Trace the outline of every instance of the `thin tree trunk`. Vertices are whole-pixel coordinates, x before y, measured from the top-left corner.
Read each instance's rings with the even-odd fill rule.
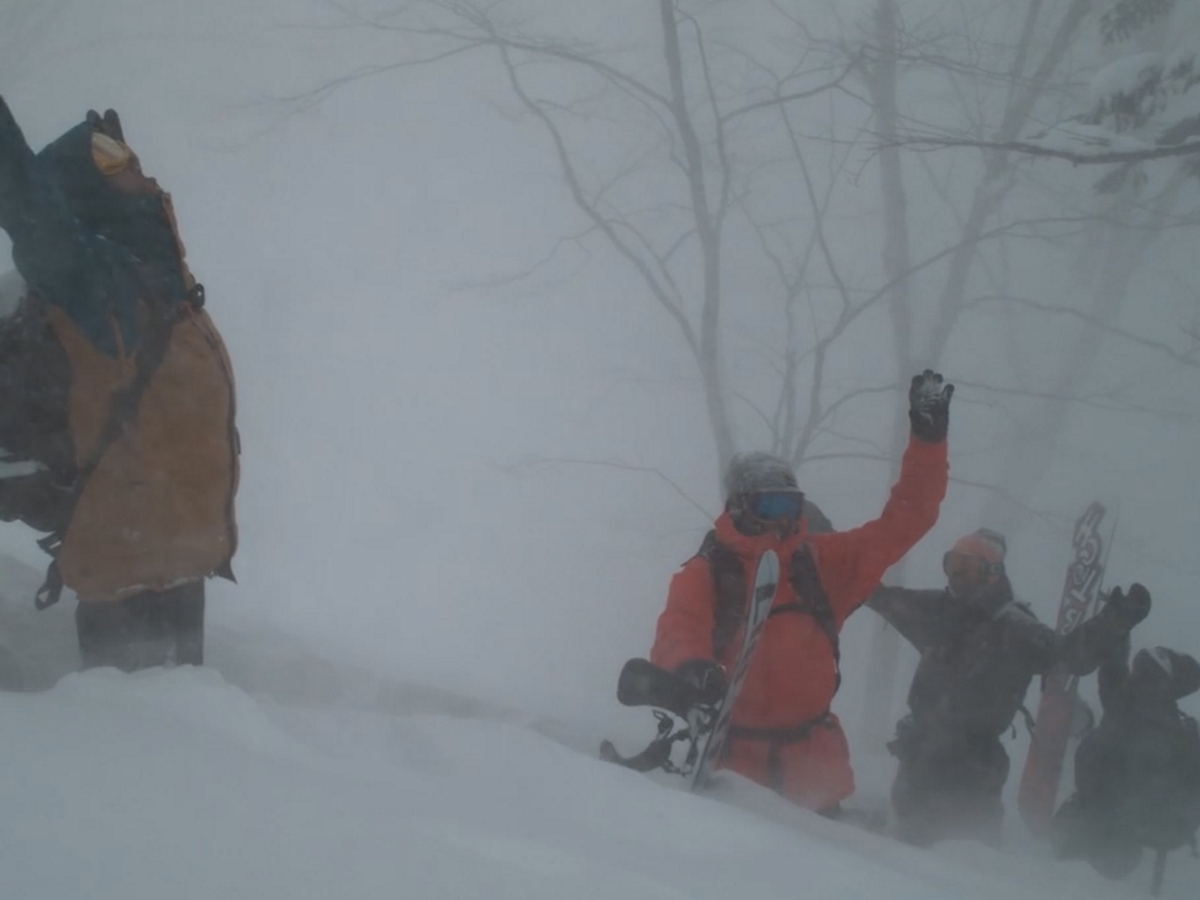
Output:
[[[698,361],[708,414],[718,455],[719,472],[723,472],[734,452],[735,446],[723,389],[720,350],[720,232],[709,202],[702,149],[688,105],[684,85],[682,54],[680,49],[678,25],[672,0],[659,0],[664,40],[664,53],[671,93],[671,109],[683,145],[693,215],[703,262],[703,303],[700,320]]]
[[[897,89],[898,80],[897,11],[895,0],[880,0],[876,12],[876,39],[880,55],[869,71],[868,86],[875,109],[875,122],[880,135],[880,181],[883,209],[883,237],[882,260],[886,283],[891,284],[886,301],[892,325],[898,383],[903,384],[914,368],[912,291],[910,279],[904,275],[912,270],[911,246],[907,218],[908,206],[897,136],[898,126]],[[863,712],[862,731],[865,743],[873,751],[881,751],[886,743],[893,716],[900,649],[899,634],[881,618],[872,623],[871,651]],[[893,476],[899,473],[898,463],[907,441],[909,426],[906,410],[899,409],[892,433]],[[891,579],[902,581],[904,565],[902,561],[890,573]]]

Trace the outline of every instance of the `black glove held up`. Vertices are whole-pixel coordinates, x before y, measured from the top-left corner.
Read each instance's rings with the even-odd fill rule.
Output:
[[[1128,593],[1123,592],[1120,587],[1113,587],[1103,611],[1122,630],[1129,631],[1148,616],[1151,606],[1151,598],[1147,589],[1139,583],[1135,583],[1130,586]]]
[[[943,382],[942,375],[927,369],[922,374],[913,377],[909,393],[910,409],[909,414],[913,436],[921,441],[929,443],[940,443],[946,439],[948,427],[948,414],[950,401],[954,391],[954,385]]]

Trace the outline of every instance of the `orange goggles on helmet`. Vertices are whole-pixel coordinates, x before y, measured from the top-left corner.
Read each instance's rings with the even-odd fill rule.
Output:
[[[982,582],[985,578],[998,574],[1002,569],[1002,563],[991,563],[981,557],[974,555],[952,550],[943,555],[943,570],[946,576],[950,578],[966,580],[972,582]]]

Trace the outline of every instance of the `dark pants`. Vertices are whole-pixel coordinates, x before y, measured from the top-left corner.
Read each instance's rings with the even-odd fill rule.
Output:
[[[119,601],[107,602],[79,602],[76,611],[76,625],[83,669],[111,666],[127,672],[158,666],[203,665],[205,592],[203,580],[159,591],[147,591]]]
[[[1000,844],[1004,811],[1001,795],[1009,770],[1009,758],[998,738],[988,735],[969,735],[911,730],[890,745],[900,764],[892,789],[892,801],[897,820],[897,831],[900,838],[914,844],[927,846],[945,838],[974,838],[992,845]]]
[[[1083,798],[1077,793],[1065,802],[1054,817],[1053,840],[1058,857],[1064,859],[1081,858],[1087,860],[1099,873],[1113,879],[1123,879],[1139,865],[1144,850],[1131,834],[1128,820],[1107,804]]]

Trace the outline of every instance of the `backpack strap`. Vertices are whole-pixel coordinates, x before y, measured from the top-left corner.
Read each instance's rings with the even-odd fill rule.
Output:
[[[807,740],[815,729],[822,727],[831,728],[835,727],[829,708],[821,713],[797,725],[784,728],[762,728],[734,725],[730,726],[728,740],[724,749],[724,756],[728,756],[735,740],[742,740],[764,742],[768,743],[768,779],[770,787],[777,792],[783,791],[785,774],[782,756],[782,751],[785,746]]]
[[[742,561],[733,550],[718,540],[713,530],[708,532],[697,555],[708,562],[713,575],[715,591],[714,622],[712,640],[714,659],[721,659],[738,631],[744,623],[747,592],[747,581]],[[835,667],[836,686],[840,688],[840,641],[836,621],[826,592],[820,580],[814,557],[808,544],[802,544],[791,556],[789,578],[794,594],[801,600],[772,608],[768,616],[786,613],[797,613],[812,616],[831,643]]]
[[[715,530],[709,530],[696,556],[707,560],[712,574],[715,592],[714,618],[712,636],[713,658],[718,660],[723,657],[734,637],[745,621],[746,615],[747,582],[741,560],[733,550],[718,540]]]
[[[736,739],[771,743],[778,745],[785,745],[804,741],[810,736],[813,730],[819,727],[834,727],[831,711],[827,708],[819,714],[797,725],[777,728],[769,727],[756,727],[737,725],[730,725],[729,736]]]
[[[713,657],[720,660],[745,619],[747,584],[742,561],[730,548],[719,541],[715,531],[709,531],[697,555],[709,563],[714,578],[715,596],[713,637]],[[797,601],[773,607],[767,617],[785,613],[809,615],[815,620],[830,642],[835,666],[835,694],[841,683],[840,660],[840,641],[836,622],[828,596],[820,580],[813,554],[808,544],[802,544],[791,556],[788,577]],[[834,727],[830,712],[827,708],[822,713],[796,725],[783,728],[753,728],[731,724],[725,753],[729,753],[735,740],[759,741],[768,743],[770,781],[776,790],[783,789],[782,747],[807,740],[817,727]]]
[[[805,542],[794,552],[790,561],[789,576],[792,589],[800,601],[771,609],[770,615],[786,612],[796,612],[812,616],[830,642],[835,668],[835,694],[840,686],[842,678],[840,667],[840,637],[835,617],[827,593],[822,584],[810,546]]]

